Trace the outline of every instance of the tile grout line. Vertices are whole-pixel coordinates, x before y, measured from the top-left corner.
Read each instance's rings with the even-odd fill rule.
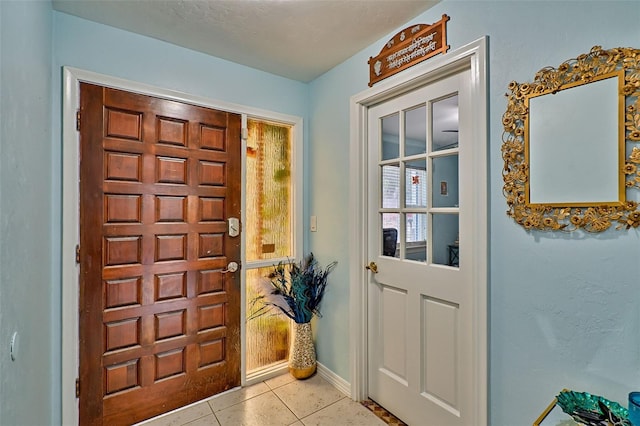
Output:
[[[219,410],[217,411],[222,411],[227,409],[241,404],[245,402],[273,391],[267,386],[267,391],[257,394],[230,405],[229,406]],[[214,414],[215,416],[215,409],[211,406],[212,405],[208,402],[216,398],[215,394],[214,396],[209,398],[205,400]],[[242,388],[238,390],[239,391],[243,390],[242,389]]]
[[[346,396],[344,396],[339,399],[329,404],[310,413],[306,416],[298,420],[303,421],[301,420],[309,417],[316,413],[334,405],[343,400],[348,397]]]
[[[342,396],[337,400],[322,407],[315,410],[303,417],[298,417],[284,400],[278,396],[275,392],[273,392],[280,401],[293,413],[296,418],[300,421],[328,407],[333,405],[338,402],[349,397],[337,389]],[[295,380],[278,387],[279,388],[295,382]],[[326,380],[319,376],[323,381]],[[336,387],[332,385],[332,387]]]
[[[270,393],[272,394],[285,405],[285,406],[294,416],[298,421],[300,420],[291,410],[287,404],[278,397],[274,390],[286,385],[287,383],[273,388],[266,382],[269,380],[264,380],[252,386],[258,385],[260,383],[264,384],[267,390],[266,391],[252,396],[237,402],[226,407],[217,411],[220,412],[225,410],[247,402],[248,401],[267,394]],[[219,425],[221,425],[221,422],[216,413],[216,411],[209,401],[215,400],[216,395],[205,400],[208,406],[215,418]],[[192,420],[194,421],[207,416],[203,416],[198,419]],[[187,423],[180,426],[186,426],[189,424]],[[240,392],[243,388],[238,389]]]
[[[247,402],[248,401],[267,394],[270,393],[287,408],[288,411],[293,415],[296,420],[292,424],[299,422],[304,424],[303,420],[316,413],[334,405],[345,399],[349,399],[349,397],[340,391],[340,398],[309,413],[303,417],[299,417],[285,401],[274,391],[295,382],[294,380],[272,388],[271,386],[267,384],[267,380],[260,382],[266,386],[267,390],[261,393],[252,396],[230,405],[222,409],[218,410],[218,413],[230,408]],[[201,401],[201,403],[205,403],[218,424],[222,426],[222,424],[214,408],[210,402],[216,399],[214,396]],[[181,423],[180,426],[186,426],[190,423],[200,420],[210,415],[205,413],[205,415],[188,421],[187,423]]]
[[[297,421],[301,421],[303,420],[296,415],[296,414],[282,398],[278,397],[280,396],[272,390],[271,391],[278,400],[282,402],[285,407],[292,413],[297,420]]]

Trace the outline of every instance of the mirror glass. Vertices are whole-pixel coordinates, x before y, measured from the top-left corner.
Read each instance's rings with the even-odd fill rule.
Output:
[[[529,156],[529,204],[579,204],[583,206],[604,203],[620,202],[622,181],[619,130],[619,115],[618,74],[606,78],[543,96],[528,97],[528,135],[527,144]]]

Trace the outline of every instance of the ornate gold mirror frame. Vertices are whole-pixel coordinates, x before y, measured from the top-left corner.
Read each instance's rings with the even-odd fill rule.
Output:
[[[556,68],[546,67],[537,72],[532,83],[519,83],[512,81],[509,86],[510,93],[506,94],[508,101],[507,109],[502,118],[504,131],[503,136],[502,154],[504,162],[503,177],[504,183],[503,190],[508,206],[507,215],[528,230],[556,231],[572,231],[580,229],[589,232],[603,232],[616,223],[616,230],[640,226],[640,212],[637,201],[629,201],[626,192],[630,189],[640,189],[640,79],[640,49],[622,48],[604,50],[599,46],[594,46],[590,52],[564,62]],[[619,147],[621,183],[619,188],[620,200],[604,203],[599,201],[578,203],[572,202],[530,203],[529,191],[530,173],[528,114],[529,114],[529,99],[548,94],[554,94],[562,90],[605,79],[620,75],[618,84],[621,101],[620,124]],[[581,150],[580,141],[576,141],[575,154]]]

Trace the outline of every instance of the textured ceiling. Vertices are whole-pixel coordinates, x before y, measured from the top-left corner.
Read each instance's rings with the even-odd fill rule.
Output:
[[[54,9],[90,20],[151,37],[289,78],[305,82],[310,81],[401,26],[420,13],[435,5],[439,1],[411,0],[52,0]]]

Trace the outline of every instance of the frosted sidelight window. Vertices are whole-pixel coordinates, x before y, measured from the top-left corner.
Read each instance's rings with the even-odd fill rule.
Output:
[[[246,257],[247,261],[287,257],[292,257],[291,156],[291,128],[288,126],[252,120],[248,120],[248,130],[246,172]]]
[[[282,314],[275,314],[275,310],[271,313],[248,320],[246,324],[246,369],[248,373],[261,369],[275,363],[282,362],[288,360],[289,344],[289,330],[290,320]],[[251,302],[259,292],[264,283],[265,277],[272,271],[271,267],[246,270],[247,313],[252,312],[256,308],[251,306]]]
[[[245,223],[243,229],[245,233],[245,258],[246,308],[247,316],[251,317],[257,308],[251,304],[264,285],[265,277],[274,269],[269,265],[295,258],[293,227],[293,191],[291,174],[292,166],[292,126],[250,119],[247,121],[248,135],[246,152]],[[245,344],[246,358],[246,371],[249,376],[274,364],[287,361],[289,348],[289,319],[273,310],[265,315],[247,320]]]

